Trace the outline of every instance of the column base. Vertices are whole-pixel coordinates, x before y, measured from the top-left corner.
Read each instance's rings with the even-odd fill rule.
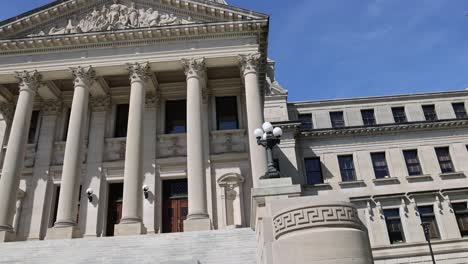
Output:
[[[116,236],[126,236],[137,235],[146,234],[147,231],[146,228],[142,222],[133,222],[131,223],[122,223],[115,225],[114,234]]]
[[[1,232],[0,230],[0,243],[8,242],[12,242],[16,240],[16,234],[14,232],[2,230]]]
[[[45,237],[46,240],[67,239],[71,239],[80,237],[80,231],[78,227],[76,226],[57,226],[50,228],[47,230],[46,239]]]
[[[191,218],[189,217],[188,219],[184,221],[184,232],[203,231],[205,231],[212,230],[212,226],[210,218]]]

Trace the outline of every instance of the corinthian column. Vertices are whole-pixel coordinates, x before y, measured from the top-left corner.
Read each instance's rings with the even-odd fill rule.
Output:
[[[205,65],[204,58],[192,59],[182,59],[187,81],[187,161],[188,195],[188,214],[187,219],[184,223],[184,231],[190,231],[211,230],[211,223],[207,210],[205,178],[205,165],[203,145],[202,108],[202,90],[205,78]]]
[[[12,240],[13,227],[12,227],[21,173],[23,168],[23,162],[26,148],[29,129],[33,107],[34,98],[41,80],[41,75],[36,71],[29,72],[26,71],[22,72],[17,72],[16,76],[19,81],[19,95],[12,123],[4,164],[0,181],[0,241]]]
[[[131,87],[129,109],[125,162],[124,177],[123,199],[122,218],[120,224],[116,225],[115,235],[133,235],[145,233],[145,229],[142,220],[142,209],[143,195],[142,191],[143,173],[143,118],[145,106],[145,88],[149,73],[149,67],[148,63],[142,64],[137,63],[128,65],[128,70],[130,74]]]
[[[53,229],[49,230],[46,238],[51,239],[72,238],[76,236],[79,231],[76,224],[78,204],[80,179],[82,174],[82,153],[84,141],[86,123],[88,112],[89,92],[91,85],[95,78],[95,70],[91,67],[79,67],[71,69],[74,79],[74,91],[66,143],[60,189],[59,200],[57,212],[57,219]]]
[[[249,144],[250,159],[252,172],[252,175],[254,187],[258,186],[259,179],[266,173],[267,168],[266,149],[258,145],[254,134],[254,130],[261,127],[264,121],[263,108],[263,102],[261,96],[259,84],[258,72],[261,56],[258,52],[253,54],[243,55],[238,56],[241,68],[241,73],[244,79],[246,99],[246,106]]]

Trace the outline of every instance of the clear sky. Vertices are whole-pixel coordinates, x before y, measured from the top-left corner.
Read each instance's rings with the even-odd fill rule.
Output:
[[[437,91],[460,90],[468,87],[468,16],[468,1],[464,0],[325,0],[227,0],[232,5],[265,13],[271,15],[271,22],[269,44],[269,56],[277,61],[276,79],[289,91],[289,99],[294,101],[412,93]],[[0,12],[0,21],[53,1],[47,0],[7,1],[3,0]]]

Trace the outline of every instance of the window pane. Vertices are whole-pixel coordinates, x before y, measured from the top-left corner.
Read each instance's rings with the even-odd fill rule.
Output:
[[[438,120],[438,118],[435,110],[435,106],[433,105],[426,105],[422,106],[422,107],[425,117],[426,121],[434,121]]]
[[[456,118],[459,119],[467,118],[467,115],[464,103],[454,103],[452,104],[455,114]]]
[[[394,107],[396,108],[392,108],[392,111],[395,123],[403,123],[407,122],[406,114],[405,111],[404,107]]]
[[[422,170],[419,161],[418,157],[417,150],[407,150],[403,151],[403,152],[408,171],[409,175],[411,176],[418,175],[422,175]]]
[[[388,209],[384,210],[384,216],[391,245],[392,244],[405,242],[404,234],[400,217],[399,213],[399,209]]]
[[[428,223],[430,224],[430,228],[429,232],[431,240],[432,239],[438,239],[440,238],[440,234],[438,228],[436,220],[434,213],[433,206],[418,206],[418,210],[420,217],[422,223]]]
[[[129,105],[127,104],[118,104],[116,110],[115,128],[114,132],[114,136],[115,138],[126,137],[127,135],[128,119]]]
[[[330,112],[330,116],[332,125],[333,128],[337,128],[344,127],[345,125],[344,123],[344,119],[343,112],[339,111],[341,112]]]
[[[381,152],[383,153],[372,153],[371,156],[372,161],[375,174],[376,178],[379,179],[389,176],[388,167],[387,165],[385,153]]]
[[[176,100],[174,101],[166,101],[165,125],[165,133],[167,134],[186,133],[186,100]]]
[[[345,156],[339,156],[338,158],[339,164],[342,180],[343,182],[350,181],[355,181],[356,179],[355,168],[354,170],[353,156],[351,155],[347,155]]]
[[[307,184],[313,185],[315,184],[319,184],[323,183],[323,179],[321,167],[321,163],[320,158],[307,158],[303,161],[305,161],[306,172]]]
[[[40,111],[33,111],[32,113],[30,125],[28,136],[28,143],[30,144],[35,142],[36,136],[37,131],[39,123],[39,115]]]
[[[367,126],[371,125],[375,125],[376,123],[374,112],[374,110],[373,109],[370,109],[366,110],[361,110],[362,120],[363,118],[363,124]]]
[[[441,147],[435,149],[436,153],[442,173],[449,173],[454,172],[454,169],[453,164],[451,160],[449,149],[448,147]]]
[[[301,123],[301,129],[306,130],[308,130],[313,129],[312,114],[299,114],[298,116],[299,120]]]
[[[224,130],[237,129],[239,128],[238,121],[237,96],[230,96],[228,97],[216,97],[216,108],[217,126],[217,130]]]
[[[460,203],[452,204],[452,207],[455,213],[456,218],[459,228],[460,232],[463,237],[467,237],[468,235],[468,211],[467,204],[466,202],[464,203]]]

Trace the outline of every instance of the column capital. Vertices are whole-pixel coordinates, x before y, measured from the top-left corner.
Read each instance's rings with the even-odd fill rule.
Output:
[[[185,58],[181,59],[181,62],[184,69],[185,74],[187,78],[187,79],[192,78],[198,78],[200,79],[205,77],[206,71],[205,59],[206,58],[203,57],[199,58]]]
[[[90,105],[92,109],[92,111],[99,112],[107,111],[109,108],[111,104],[111,98],[109,95],[105,95],[103,96],[91,97],[90,101]]]
[[[15,77],[19,80],[20,84],[20,91],[23,90],[27,90],[36,93],[40,84],[41,84],[42,79],[42,75],[36,70],[32,71],[25,71],[27,70],[20,72],[15,72]]]
[[[78,86],[83,86],[90,87],[96,78],[96,74],[94,68],[91,66],[85,67],[79,66],[75,68],[70,68],[70,69],[72,73],[73,74],[75,87]]]
[[[13,120],[15,109],[15,104],[11,103],[6,103],[2,102],[4,103],[0,103],[0,112],[3,116],[4,120],[10,125]]]
[[[63,104],[61,101],[55,100],[47,100],[42,103],[42,109],[45,115],[57,115],[62,109]]]
[[[241,69],[241,74],[245,75],[249,73],[254,73],[258,72],[259,66],[261,62],[261,54],[259,53],[252,53],[250,54],[240,54],[238,58]]]
[[[148,80],[150,73],[150,67],[148,62],[144,62],[146,63],[139,63],[127,64],[127,69],[129,72],[130,76],[130,80],[131,82],[138,81],[145,82]]]
[[[148,108],[157,108],[159,104],[160,100],[160,95],[158,94],[150,93],[146,95],[145,100],[145,107]]]

